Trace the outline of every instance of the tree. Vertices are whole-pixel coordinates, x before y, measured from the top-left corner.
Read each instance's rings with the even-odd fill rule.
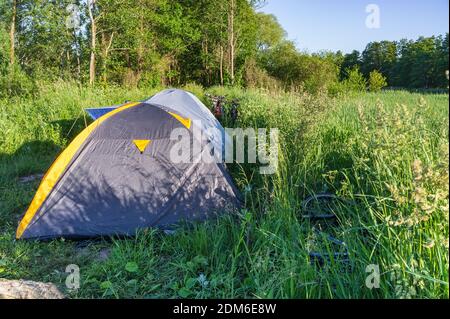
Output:
[[[10,56],[9,52],[10,48],[9,41],[9,35],[7,32],[3,30],[2,26],[0,24],[0,77],[5,75],[6,74],[8,70],[8,66],[10,65]]]
[[[344,80],[344,86],[347,91],[361,92],[366,91],[367,87],[367,82],[363,75],[357,66],[347,70],[347,73],[346,80]]]
[[[448,81],[449,59],[449,33],[446,33],[445,36],[440,36],[436,38],[436,50],[434,59],[435,61],[434,83],[436,87],[444,88],[448,86]]]
[[[234,24],[235,20],[236,6],[235,0],[229,0],[228,26],[229,44],[229,50],[230,68],[230,72],[231,84],[234,85],[235,75],[234,62],[235,64],[235,54],[236,38]]]
[[[401,39],[397,44],[397,53],[398,57],[397,62],[393,68],[393,70],[390,81],[390,85],[398,87],[410,87],[410,72],[413,61],[413,57],[411,53],[411,48],[413,44],[413,41],[405,39]]]
[[[11,16],[10,33],[10,65],[13,65],[15,61],[15,32],[16,26],[17,6],[17,0],[13,0],[12,3],[12,12]]]
[[[340,79],[343,80],[345,79],[347,75],[347,71],[356,67],[361,68],[360,52],[356,50],[349,54],[346,54],[340,68]]]
[[[97,0],[88,0],[87,4],[88,8],[89,15],[90,21],[90,47],[91,53],[90,53],[89,76],[89,84],[93,86],[95,79],[95,71],[96,73],[95,64],[96,47],[97,29],[97,24],[98,16],[96,17],[94,12],[96,11],[96,7],[95,2]]]
[[[73,59],[76,55],[74,52],[77,47],[74,35],[66,25],[66,21],[68,14],[66,10],[67,6],[75,1],[61,0],[53,2],[42,0],[17,0],[16,4],[16,22],[14,40],[14,56],[15,64],[19,64],[22,69],[34,77],[50,79],[63,78],[70,77],[71,67],[73,63]]]
[[[379,42],[372,42],[367,45],[366,48],[362,54],[361,70],[367,78],[372,71],[377,70],[389,79],[393,73],[393,68],[397,60],[397,45],[395,42],[385,41]]]
[[[427,88],[434,87],[433,79],[433,75],[435,72],[434,63],[435,41],[434,37],[427,38],[421,37],[412,45],[413,62],[411,67],[410,82],[412,87],[417,88]]]
[[[258,50],[263,51],[275,46],[281,43],[286,36],[286,31],[282,28],[277,19],[274,15],[270,14],[261,13],[257,13],[256,18],[258,26],[257,35],[257,44]]]
[[[373,92],[378,92],[382,90],[383,88],[387,86],[387,84],[386,77],[376,70],[375,70],[370,73],[369,77],[368,86],[370,91]]]
[[[362,84],[356,67],[370,83],[371,73],[375,70],[384,76],[389,85],[410,88],[446,88],[449,50],[448,33],[441,36],[394,42],[384,41],[369,43],[361,55],[357,50],[345,55],[340,52],[321,52],[310,54],[298,51],[294,44],[286,40],[286,33],[273,15],[261,13],[258,9],[265,1],[255,0],[8,0],[0,0],[0,25],[2,36],[1,69],[5,64],[5,55],[8,66],[14,65],[14,75],[26,75],[40,80],[73,79],[93,85],[100,77],[104,85],[115,83],[130,85],[181,85],[185,83],[194,82],[207,86],[219,84],[248,85],[282,86],[286,88],[302,88],[312,92],[323,91],[338,80]],[[71,28],[66,24],[72,8],[82,8],[77,14],[80,22],[78,28]]]
[[[333,83],[337,81],[338,73],[338,67],[335,62],[335,60],[328,55],[310,55],[298,52],[293,43],[289,41],[284,41],[275,47],[268,50],[260,58],[260,62],[264,69],[266,69],[269,75],[281,81],[287,89],[296,88],[302,88],[312,93],[316,93],[320,91],[325,91]]]

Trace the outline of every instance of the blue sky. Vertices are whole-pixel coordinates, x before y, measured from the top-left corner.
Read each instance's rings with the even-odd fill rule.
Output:
[[[447,33],[449,29],[449,0],[266,0],[269,2],[260,11],[273,14],[277,17],[279,22],[288,33],[288,38],[294,41],[299,49],[315,52],[323,50],[350,52],[354,49],[362,51],[368,42],[384,40],[399,40],[403,38],[415,39],[421,36],[429,36]],[[380,29],[366,28],[366,19],[369,14],[365,12],[368,4],[377,4],[380,11]]]

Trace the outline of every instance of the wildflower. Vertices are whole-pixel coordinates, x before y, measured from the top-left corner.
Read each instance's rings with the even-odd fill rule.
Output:
[[[209,285],[209,281],[208,281],[206,276],[202,273],[201,273],[198,278],[198,281],[203,288],[205,288]]]
[[[421,160],[417,159],[413,161],[412,168],[414,177],[414,181],[417,181],[415,182],[422,180],[422,175],[423,169]]]
[[[448,250],[449,248],[449,238],[443,238],[441,242],[441,245]]]
[[[434,240],[430,240],[430,241],[424,244],[423,247],[429,249],[433,248],[435,246],[435,242]]]

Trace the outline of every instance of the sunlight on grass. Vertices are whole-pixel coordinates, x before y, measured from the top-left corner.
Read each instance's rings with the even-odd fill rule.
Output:
[[[0,277],[33,279],[54,282],[64,289],[65,267],[69,264],[79,264],[81,271],[81,289],[72,297],[216,298],[448,298],[448,187],[448,94],[415,94],[402,91],[358,94],[337,99],[296,93],[270,93],[265,91],[213,88],[207,92],[240,99],[241,111],[237,127],[277,127],[281,131],[280,168],[275,176],[260,176],[256,165],[230,165],[230,170],[246,201],[246,208],[238,215],[193,225],[182,225],[174,235],[168,236],[153,230],[140,231],[134,239],[91,242],[83,248],[77,243],[58,240],[47,243],[17,242],[13,240],[18,221],[32,197],[40,181],[20,182],[18,177],[45,172],[55,157],[86,124],[82,108],[108,105],[147,98],[158,90],[112,88],[85,89],[65,82],[42,88],[39,98],[2,100],[3,110],[0,115]],[[347,244],[350,263],[346,264],[333,258],[320,267],[311,262],[308,251],[333,251],[337,249],[314,231],[318,226],[303,217],[302,202],[307,196],[324,192],[338,195],[346,201],[331,208],[338,219],[337,225],[320,225]],[[380,289],[366,288],[366,267],[371,264],[378,265],[381,272]],[[205,101],[205,93],[201,87],[190,85],[190,89]]]

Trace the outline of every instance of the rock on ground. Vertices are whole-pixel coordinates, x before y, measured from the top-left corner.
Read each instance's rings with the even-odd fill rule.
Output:
[[[10,280],[0,279],[0,299],[62,299],[66,297],[62,294],[54,284],[22,280]]]

